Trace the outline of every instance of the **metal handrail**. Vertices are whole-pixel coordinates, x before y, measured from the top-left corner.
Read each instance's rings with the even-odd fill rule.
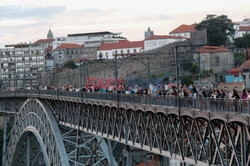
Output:
[[[239,113],[250,114],[250,100],[235,99],[219,98],[218,99],[208,98],[180,97],[179,101],[180,103],[180,108],[185,109],[197,109],[201,111],[219,112],[230,113]],[[64,91],[44,90],[40,90],[34,89],[28,90],[22,89],[18,89],[13,91],[0,91],[0,97],[13,97],[17,96],[24,97],[42,97],[46,95],[59,97],[73,97],[85,99],[102,100],[112,101],[116,101],[117,99],[116,93],[111,93],[81,92],[83,91],[77,92]],[[135,94],[131,95],[121,94],[119,96],[119,102],[123,102],[152,105],[161,106],[177,107],[177,98],[174,96],[167,96],[149,95]]]

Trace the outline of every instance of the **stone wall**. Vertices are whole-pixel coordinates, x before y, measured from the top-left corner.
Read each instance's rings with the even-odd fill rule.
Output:
[[[4,129],[3,128],[4,121],[4,117],[2,116],[0,116],[0,130]]]
[[[118,64],[119,68],[118,77],[120,79],[125,79],[128,77],[144,78],[148,78],[148,70],[150,67],[150,73],[151,77],[154,75],[175,74],[175,46],[188,45],[193,45],[198,43],[200,44],[204,44],[203,38],[207,39],[206,38],[206,33],[204,32],[194,34],[195,38],[196,36],[195,40],[188,40],[169,44],[157,49],[148,51],[138,55],[125,59],[122,58],[118,59]],[[104,79],[102,80],[110,79],[114,79],[114,60],[99,60],[93,61],[88,63],[83,66],[81,71],[82,75],[82,81],[83,85],[86,85],[86,77],[95,77],[98,79]],[[58,83],[61,87],[61,85],[80,85],[80,73],[79,68],[74,70],[66,70],[59,72],[58,77]],[[55,72],[47,72],[42,74],[42,78],[39,83],[48,86],[52,85],[56,85],[57,76],[56,76]],[[190,49],[188,48],[185,49],[181,47],[177,50],[181,55],[185,53]],[[185,60],[185,58],[180,58],[180,60]]]

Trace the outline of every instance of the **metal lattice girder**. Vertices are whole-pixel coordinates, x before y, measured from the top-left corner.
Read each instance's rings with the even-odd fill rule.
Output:
[[[78,143],[77,142],[77,130],[72,129],[64,126],[61,126],[61,131],[66,150],[71,165],[95,165],[97,166],[102,165],[106,165],[117,166],[116,160],[115,159],[113,155],[113,151],[112,146],[109,140],[107,140],[107,141],[100,137],[93,135],[88,134],[84,132],[79,132]],[[77,152],[78,149],[78,154]]]
[[[19,161],[15,158],[18,157],[16,153],[20,152],[20,147],[22,151],[22,144],[27,137],[32,133],[39,144],[40,149],[43,155],[45,164],[49,166],[50,165],[66,166],[69,165],[68,159],[66,153],[62,139],[55,119],[50,108],[47,104],[36,99],[27,99],[22,106],[20,110],[16,115],[15,120],[9,142],[8,143],[7,151],[5,155],[5,165],[19,165],[15,162]]]
[[[73,109],[74,102],[57,101],[59,102],[53,103],[53,109],[60,123],[66,126],[84,131],[84,132],[113,140],[137,148],[152,152],[163,156],[170,157],[190,163],[201,165],[211,164],[215,165],[219,164],[224,165],[247,165],[250,160],[250,153],[248,149],[250,143],[249,126],[239,122],[232,122],[228,123],[218,119],[211,120],[200,117],[196,118],[193,118],[189,116],[182,116],[180,117],[174,114],[170,114],[156,113],[152,111],[145,112],[140,110],[119,108],[92,104],[82,104],[80,111]],[[79,125],[75,125],[76,121],[74,120],[80,117]],[[245,132],[240,132],[244,129]]]
[[[92,135],[107,139],[112,140],[131,147],[142,149],[166,157],[170,157],[199,165],[205,164],[216,165],[250,165],[250,154],[249,113],[249,101],[244,108],[244,102],[239,103],[237,109],[227,102],[216,103],[212,101],[206,101],[203,109],[200,107],[203,101],[197,100],[188,101],[183,99],[181,102],[181,111],[176,110],[176,103],[175,98],[167,97],[149,97],[127,96],[121,95],[119,99],[120,103],[116,104],[116,95],[105,95],[88,93],[84,93],[82,98],[81,93],[59,92],[56,96],[54,91],[41,91],[42,95],[32,91],[24,94],[33,97],[44,99],[50,107],[44,110],[51,110],[55,116],[54,124],[57,126],[56,121],[61,124],[77,131],[82,131]],[[9,144],[8,150],[14,152],[22,133],[27,126],[32,126],[35,128],[28,128],[35,133],[38,140],[47,141],[49,146],[54,145],[52,137],[54,133],[46,133],[52,142],[45,138],[41,132],[44,132],[41,123],[48,129],[52,127],[45,121],[54,115],[49,116],[39,112],[33,110],[31,115],[26,107],[17,117],[15,124],[12,133],[17,135],[10,140],[15,140],[15,144]],[[14,96],[19,95],[21,100],[24,96],[22,93],[10,93],[5,95],[9,97],[7,103],[5,113],[16,113],[17,106],[12,106],[16,99]],[[74,147],[78,153],[81,143],[76,141]],[[79,141],[80,135],[77,133],[75,138]],[[32,107],[32,104],[26,104],[27,108]],[[25,117],[27,114],[27,118],[20,119],[20,116]],[[35,117],[41,117],[41,120]]]

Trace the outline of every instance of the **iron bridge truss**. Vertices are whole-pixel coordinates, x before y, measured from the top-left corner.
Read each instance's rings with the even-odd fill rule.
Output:
[[[250,165],[250,138],[249,115],[244,115],[244,120],[232,121],[227,113],[223,118],[217,117],[211,112],[205,116],[197,116],[193,114],[178,113],[178,111],[168,111],[171,109],[165,109],[165,111],[159,111],[152,109],[139,109],[137,105],[129,106],[125,104],[110,103],[109,105],[104,102],[96,102],[89,100],[66,98],[62,98],[59,96],[43,96],[28,98],[22,105],[18,112],[15,106],[6,103],[12,103],[21,98],[11,97],[1,105],[1,111],[7,116],[11,115],[15,117],[8,143],[5,148],[6,152],[4,156],[5,165],[18,165],[20,153],[26,156],[22,161],[27,160],[23,163],[33,163],[40,165],[117,165],[127,157],[125,164],[132,164],[128,156],[129,149],[140,149],[160,156],[173,158],[198,165],[241,165],[245,166]],[[7,133],[5,132],[5,142],[7,139]],[[12,119],[7,117],[6,121]],[[239,116],[237,113],[232,116]]]

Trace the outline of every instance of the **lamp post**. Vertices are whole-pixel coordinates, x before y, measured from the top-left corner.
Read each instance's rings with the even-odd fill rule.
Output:
[[[180,106],[179,99],[180,101],[179,96],[179,68],[178,53],[178,46],[175,46],[175,57],[176,71],[176,75],[177,89],[177,106],[179,117],[180,115]]]
[[[25,97],[26,95],[26,66],[24,69],[24,78],[23,76],[24,80],[23,81],[24,85]]]
[[[200,52],[198,52],[198,59],[199,73],[199,84],[200,88],[199,86],[200,90],[202,88],[201,81],[201,62],[200,58],[201,60],[200,56]]]
[[[58,89],[59,91],[58,87],[59,89],[58,84],[58,77],[57,66],[55,66],[56,76],[56,82],[57,86],[56,84],[57,90],[57,97],[59,96],[59,92]]]
[[[79,74],[79,78],[80,80],[79,79],[81,93],[81,100],[82,98],[82,61],[80,60]]]

